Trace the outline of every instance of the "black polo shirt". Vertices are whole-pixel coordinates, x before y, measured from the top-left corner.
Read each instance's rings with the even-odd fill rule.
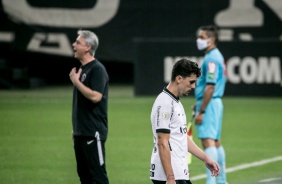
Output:
[[[109,78],[106,70],[102,63],[101,63],[96,59],[83,66],[81,66],[82,70],[80,77],[80,81],[86,86],[93,90],[102,93],[102,99],[99,103],[94,103],[88,99],[75,87],[73,91],[73,107],[72,114],[73,136],[90,136],[94,137],[97,130],[99,132],[101,140],[106,140],[108,132],[108,119],[107,115],[108,101],[108,88]]]

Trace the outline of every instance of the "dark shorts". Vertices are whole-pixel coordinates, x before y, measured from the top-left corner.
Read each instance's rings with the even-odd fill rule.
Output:
[[[91,137],[75,136],[74,139],[74,147],[77,166],[77,172],[80,179],[81,184],[107,184],[109,183],[106,170],[105,163],[105,141],[99,141],[95,137]]]
[[[176,180],[176,184],[192,184],[190,180]],[[161,181],[153,180],[151,181],[155,184],[166,184],[166,181]]]

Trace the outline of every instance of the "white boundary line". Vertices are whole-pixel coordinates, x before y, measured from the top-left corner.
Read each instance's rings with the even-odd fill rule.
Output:
[[[278,156],[278,157],[271,158],[269,159],[265,159],[260,161],[244,164],[229,168],[226,169],[226,173],[233,172],[240,170],[246,169],[251,167],[255,167],[258,166],[263,165],[277,161],[281,161],[282,160],[282,156]],[[205,178],[206,178],[207,175],[206,174],[202,174],[202,175],[195,176],[190,178],[192,181],[199,180]]]
[[[271,178],[267,179],[261,180],[258,182],[262,183],[265,183],[273,181],[281,180],[282,178]]]

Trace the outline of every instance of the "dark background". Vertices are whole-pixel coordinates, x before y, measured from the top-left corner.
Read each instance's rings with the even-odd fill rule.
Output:
[[[78,29],[88,29],[93,31],[98,35],[100,43],[96,56],[106,67],[110,76],[110,80],[112,84],[130,84],[135,85],[136,94],[142,94],[139,88],[145,88],[138,81],[140,77],[137,73],[142,73],[145,71],[139,71],[138,63],[145,61],[143,67],[149,69],[152,62],[160,62],[164,54],[170,50],[174,50],[172,54],[186,55],[192,53],[199,56],[204,54],[198,52],[193,44],[197,28],[202,25],[216,24],[215,19],[217,13],[229,7],[232,1],[222,0],[211,1],[207,0],[190,1],[182,0],[175,1],[171,0],[166,1],[156,0],[157,1],[145,0],[140,1],[134,0],[120,0],[118,10],[116,14],[110,21],[103,25],[98,27],[77,27],[75,28],[35,25],[16,19],[7,12],[6,4],[2,0],[0,4],[0,35],[4,32],[12,33],[15,37],[10,41],[6,41],[0,40],[0,88],[4,89],[15,88],[26,88],[39,87],[43,85],[59,85],[70,84],[68,76],[70,69],[81,64],[71,55],[61,55],[32,51],[28,49],[28,44],[34,37],[35,33],[43,33],[47,35],[53,33],[62,33],[66,35],[71,45],[76,38]],[[258,9],[263,13],[263,24],[259,26],[225,26],[217,25],[220,30],[228,29],[233,31],[233,37],[229,44],[226,42],[219,43],[219,47],[223,46],[222,50],[226,60],[230,57],[236,55],[243,57],[249,55],[256,57],[264,55],[269,57],[274,56],[281,57],[281,47],[275,45],[281,45],[282,26],[281,21],[277,13],[270,8],[267,3],[261,0],[255,0],[253,6]],[[53,0],[46,1],[40,0],[26,0],[30,7],[37,8],[57,8],[73,10],[81,9],[83,11],[96,6],[98,1],[89,1],[63,0],[59,1]],[[255,89],[266,89],[270,87],[275,90],[274,94],[279,96],[281,90],[281,86],[273,85],[260,85],[254,84]],[[242,93],[233,92],[238,86],[227,83],[227,95],[242,95]],[[239,39],[241,33],[247,33],[251,35],[253,39],[247,43]],[[155,40],[154,43],[147,45],[143,48],[135,40]],[[40,46],[53,47],[57,47],[59,43],[53,42],[43,41]],[[165,50],[161,47],[157,52],[146,54],[147,50],[153,47],[157,47],[160,45],[164,46]],[[158,73],[163,71],[160,69],[151,79],[148,75],[145,79],[149,81],[154,80],[156,75],[162,85],[163,82]],[[271,48],[263,48],[263,42],[273,42]],[[161,44],[155,43],[156,40],[166,40],[166,42],[161,41]],[[11,7],[18,5],[15,0],[14,5],[10,3]],[[179,40],[171,45],[171,40]],[[143,94],[153,94],[156,92],[149,92]],[[262,97],[268,93],[261,93]],[[189,50],[183,48],[183,47],[192,48]],[[64,16],[68,17],[70,15],[66,14]],[[144,57],[140,57],[140,52]],[[154,61],[159,58],[159,61]]]

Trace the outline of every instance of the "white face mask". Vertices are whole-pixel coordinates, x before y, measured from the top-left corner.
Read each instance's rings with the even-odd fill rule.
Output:
[[[203,50],[207,48],[208,46],[208,40],[204,40],[199,38],[197,40],[197,44],[198,50]]]

